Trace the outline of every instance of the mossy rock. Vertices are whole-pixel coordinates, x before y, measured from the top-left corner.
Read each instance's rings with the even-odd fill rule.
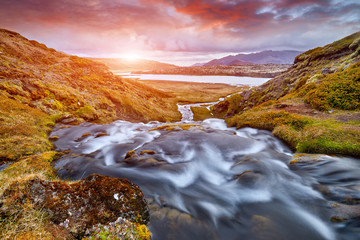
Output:
[[[29,201],[38,209],[44,209],[49,215],[52,222],[69,230],[75,238],[79,238],[83,237],[87,229],[97,224],[106,224],[117,220],[120,215],[132,222],[136,222],[142,224],[147,224],[149,220],[149,216],[147,204],[139,187],[131,183],[127,179],[114,178],[93,174],[82,180],[71,184],[59,181],[44,181],[37,177],[24,183],[16,183],[8,187],[3,194],[3,198],[11,199],[16,198],[20,202],[24,203]]]
[[[78,110],[73,113],[87,121],[93,121],[98,119],[99,117],[98,113],[97,112],[92,106],[86,105],[83,107],[82,107]]]

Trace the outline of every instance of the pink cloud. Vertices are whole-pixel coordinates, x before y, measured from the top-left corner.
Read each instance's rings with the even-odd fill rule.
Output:
[[[151,52],[157,51],[178,53],[210,53],[252,51],[268,49],[295,49],[304,50],[330,42],[358,30],[360,23],[360,3],[354,0],[344,1],[312,0],[281,0],[275,1],[253,0],[149,0],[91,0],[87,1],[73,0],[59,0],[55,1],[41,0],[3,0],[0,10],[0,27],[6,28],[19,32],[27,37],[43,42],[52,47],[64,51],[86,55],[118,55],[125,51],[136,51],[146,53],[151,59]]]

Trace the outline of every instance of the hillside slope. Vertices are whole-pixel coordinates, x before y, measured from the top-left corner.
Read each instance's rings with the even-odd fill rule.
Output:
[[[224,117],[230,126],[243,127],[247,126],[270,130],[276,135],[284,140],[298,152],[339,153],[360,156],[360,31],[328,45],[310,50],[296,57],[294,65],[285,72],[262,85],[245,92],[231,96],[213,107],[213,115],[220,117]]]
[[[99,62],[103,63],[107,66],[108,66],[111,71],[127,72],[136,71],[152,71],[158,69],[164,69],[176,67],[175,65],[160,62],[151,60],[139,59],[130,60],[126,59],[116,58],[90,58],[90,60],[98,61]]]
[[[160,121],[177,120],[181,118],[177,110],[176,105],[166,100],[169,96],[165,93],[131,80],[126,80],[112,74],[104,64],[75,56],[68,55],[46,47],[45,45],[25,38],[17,33],[1,29],[0,34],[0,96],[2,104],[0,106],[0,159],[13,159],[24,155],[51,149],[51,145],[47,139],[45,126],[54,122],[59,122],[76,124],[86,121],[101,123],[109,122],[118,119],[133,121],[145,121],[156,120]],[[38,136],[36,142],[32,136]]]

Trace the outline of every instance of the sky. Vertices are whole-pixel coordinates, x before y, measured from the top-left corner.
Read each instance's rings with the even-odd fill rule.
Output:
[[[28,38],[44,43],[48,46],[67,53],[90,57],[135,57],[156,60],[181,65],[188,65],[199,62],[204,62],[231,54],[255,52],[265,50],[298,50],[303,51],[327,44],[360,30],[360,0],[202,0],[63,0],[0,0],[0,27],[17,32]]]

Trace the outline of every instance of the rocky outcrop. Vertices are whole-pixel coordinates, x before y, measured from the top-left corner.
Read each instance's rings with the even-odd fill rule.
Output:
[[[20,187],[18,183],[9,187],[4,193],[4,197],[13,199],[22,203],[28,201],[32,202],[36,209],[44,209],[49,215],[51,220],[54,224],[62,227],[68,230],[74,237],[79,238],[83,236],[87,230],[98,224],[105,224],[116,221],[120,217],[127,219],[132,222],[136,222],[142,224],[146,224],[149,220],[149,216],[147,204],[139,187],[131,183],[127,179],[114,178],[93,174],[78,182],[72,183],[68,183],[57,181],[45,181],[38,178],[35,178],[25,183],[25,191]]]

